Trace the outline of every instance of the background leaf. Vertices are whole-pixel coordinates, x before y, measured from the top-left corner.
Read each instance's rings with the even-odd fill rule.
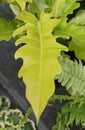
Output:
[[[19,24],[17,20],[13,20],[7,21],[4,19],[0,19],[0,40],[4,40],[9,41],[12,37],[12,35],[14,31],[17,27],[18,23]]]
[[[50,9],[52,11],[52,16],[56,18],[59,18],[59,17],[66,17],[68,14],[72,14],[74,9],[78,8],[79,7],[79,3],[76,2],[77,0],[48,0],[48,1],[46,0],[46,2],[49,5],[49,8],[52,8]],[[49,2],[48,2],[49,1]]]
[[[26,85],[26,96],[30,103],[31,103],[32,107],[37,119],[37,121],[39,120],[40,116],[44,109],[50,96],[53,94],[54,90],[54,79],[55,75],[61,72],[61,68],[57,58],[60,54],[61,49],[62,50],[66,50],[68,49],[64,46],[57,43],[55,37],[51,34],[53,29],[55,26],[59,21],[60,20],[54,19],[50,19],[50,14],[46,14],[43,12],[42,12],[39,20],[37,20],[35,16],[30,13],[26,12],[22,12],[19,16],[15,17],[18,19],[24,21],[25,25],[24,25],[18,29],[14,32],[14,36],[17,36],[24,33],[25,34],[16,41],[16,44],[22,43],[26,43],[26,45],[21,48],[17,51],[15,56],[16,58],[21,57],[23,58],[23,65],[19,73],[20,78],[22,75],[23,77],[23,79]]]
[[[20,10],[19,6],[11,4],[10,3],[10,7],[12,11],[15,15],[18,15],[19,14],[21,10]]]
[[[32,2],[32,0],[0,0],[1,2],[5,2],[11,4],[17,5],[22,9],[20,10],[24,10],[26,6],[26,2]]]
[[[82,9],[78,11],[74,18],[72,18],[72,20],[70,21],[72,21],[78,25],[85,25],[85,10]]]
[[[44,10],[47,6],[48,7],[46,4],[45,0],[33,0],[33,1],[28,7],[29,11],[32,13],[39,15],[43,9]]]
[[[56,27],[54,31],[54,34],[57,38],[58,43],[59,42],[63,44],[66,44],[69,48],[70,50],[75,52],[75,54],[78,59],[83,59],[84,61],[85,57],[85,25],[81,26],[82,25],[78,25],[72,20],[67,22],[67,18],[63,17],[65,18],[61,17],[62,20],[61,21]],[[63,43],[61,40],[58,41],[60,38],[64,41]]]

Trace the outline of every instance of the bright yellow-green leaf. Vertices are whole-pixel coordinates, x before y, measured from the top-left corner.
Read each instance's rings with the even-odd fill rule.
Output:
[[[0,1],[12,4],[19,5],[22,11],[23,9],[24,11],[26,4],[26,2],[32,2],[32,0],[0,0]]]
[[[83,60],[85,60],[85,26],[78,25],[73,21],[66,23],[68,22],[65,21],[61,22],[58,26],[57,25],[55,30],[54,33],[58,39],[60,37],[64,38],[68,37],[66,38],[72,38],[69,40],[67,40],[67,43],[70,51],[74,51],[77,58]]]
[[[72,21],[77,25],[85,25],[85,10],[82,9],[78,11],[74,18],[71,19],[71,21]]]
[[[54,83],[54,79],[55,75],[61,72],[61,68],[57,58],[60,54],[61,49],[62,50],[66,50],[68,49],[64,46],[58,43],[56,43],[56,39],[55,38],[52,34],[53,29],[59,22],[59,20],[55,19],[50,19],[50,14],[46,14],[43,12],[42,12],[39,20],[37,20],[35,16],[32,14],[24,11],[16,18],[24,22],[25,24],[14,32],[14,36],[20,35],[19,36],[24,34],[24,36],[21,36],[16,42],[16,44],[22,43],[26,43],[26,45],[22,47],[16,52],[15,57],[17,58],[22,57],[23,59],[23,65],[20,71],[19,72],[19,77],[23,76],[24,83],[26,84],[26,96],[29,101],[31,104],[37,120],[38,121],[48,101],[48,100],[54,92],[55,87]]]
[[[10,4],[10,7],[12,11],[15,15],[19,15],[19,14],[21,11],[20,7],[16,5]]]
[[[59,17],[62,15],[62,11],[64,7],[65,3],[65,0],[54,0],[53,3],[54,3],[52,9],[53,16],[58,18]]]
[[[62,18],[61,23],[59,23],[56,27],[54,31],[54,35],[58,38],[57,41],[62,43],[63,44],[67,44],[69,48],[70,51],[74,51],[75,55],[78,59],[85,60],[85,11],[83,10],[79,10],[75,16],[75,18],[74,16],[71,20],[69,19],[67,23],[67,17],[66,17],[67,15],[72,13],[73,11],[73,10],[77,9],[80,5],[77,1],[78,0],[65,0],[66,2],[64,7],[62,11],[61,20]],[[59,40],[59,39],[63,39],[64,40]],[[53,1],[57,1],[59,0],[55,0]],[[65,42],[62,42],[63,41]]]
[[[78,0],[51,0],[51,1],[52,15],[57,18],[61,17],[65,17],[69,14],[72,14],[74,9],[78,8],[79,7],[79,3],[75,2]]]

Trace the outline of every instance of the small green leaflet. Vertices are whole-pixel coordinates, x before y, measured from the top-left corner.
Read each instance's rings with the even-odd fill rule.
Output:
[[[12,11],[15,15],[18,15],[19,14],[21,10],[20,9],[17,5],[10,4],[10,7]]]
[[[3,40],[9,41],[12,37],[12,35],[15,29],[17,28],[18,22],[19,21],[15,20],[8,21],[4,19],[0,19],[0,41]]]
[[[71,21],[73,21],[75,24],[80,25],[85,25],[85,10],[82,9],[78,11],[76,15]]]
[[[34,13],[39,14],[40,14],[42,10],[43,10],[48,7],[45,2],[45,0],[33,0],[32,4],[31,2],[30,5],[29,4],[28,8],[30,12],[36,14]]]
[[[22,35],[24,31],[25,34],[16,41],[16,44],[22,43],[26,43],[26,45],[22,47],[18,50],[17,51],[15,55],[16,58],[22,57],[23,59],[23,65],[20,71],[19,72],[19,77],[21,77],[23,76],[24,83],[26,84],[26,96],[29,101],[31,104],[37,120],[38,121],[48,101],[48,100],[54,92],[55,89],[54,80],[55,75],[61,72],[61,67],[57,59],[57,58],[60,54],[61,50],[66,50],[68,49],[64,46],[56,42],[56,38],[52,35],[53,28],[59,23],[59,20],[55,19],[50,19],[50,14],[47,14],[43,12],[41,13],[39,21],[33,14],[23,11],[20,15],[16,17],[18,19],[22,21],[24,21],[25,24],[21,27],[16,30],[13,35],[14,37],[19,35],[20,37],[20,33]]]

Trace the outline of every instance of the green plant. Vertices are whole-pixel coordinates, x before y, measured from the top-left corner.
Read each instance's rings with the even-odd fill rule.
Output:
[[[10,109],[10,101],[7,97],[1,96],[0,97],[0,102],[1,100],[0,105],[0,130],[36,130],[35,126],[33,122],[32,120],[31,122],[30,118],[29,120],[27,116],[26,118],[19,109]]]
[[[85,76],[85,65],[84,67],[82,63],[79,59],[79,61],[75,60],[75,61],[70,60],[70,57],[65,57],[67,56],[61,57],[63,56],[59,57],[59,61],[62,67],[62,71],[61,74],[57,75],[56,78],[62,85],[63,86],[65,86],[69,94],[70,95],[55,95],[49,100],[52,102],[58,99],[58,100],[62,101],[65,100],[69,101],[63,106],[62,111],[57,114],[56,123],[52,129],[53,130],[58,130],[56,129],[61,130],[61,129],[64,130],[70,130],[75,122],[76,125],[79,125],[80,123],[81,127],[82,125],[81,130],[84,128],[85,128],[85,118],[84,114],[85,104],[85,88],[84,90],[85,84],[85,80],[84,82]]]
[[[18,49],[15,54],[15,58],[19,58],[19,57],[23,58],[23,65],[20,70],[19,73],[19,77],[23,76],[23,80],[26,85],[26,96],[31,105],[36,117],[37,121],[37,123],[49,99],[53,94],[55,89],[54,80],[55,75],[57,75],[57,77],[56,77],[62,84],[66,86],[66,88],[71,96],[75,95],[84,96],[84,77],[85,73],[84,72],[84,68],[80,60],[84,60],[85,58],[85,16],[85,11],[83,10],[79,10],[75,16],[69,20],[68,15],[72,14],[74,10],[78,8],[81,4],[76,0],[31,0],[24,0],[21,4],[19,0],[0,0],[0,1],[4,2],[9,3],[11,8],[16,15],[15,17],[12,21],[8,21],[3,19],[0,20],[0,32],[2,36],[0,40],[4,39],[5,40],[10,40],[11,36],[16,38],[16,43],[14,44],[18,45],[22,43],[26,44],[19,49]],[[74,51],[76,57],[79,61],[79,65],[77,61],[72,61],[69,57],[68,59],[68,55],[62,54],[60,53],[64,51],[65,51],[69,51],[67,50]],[[80,90],[79,88],[81,83],[82,83],[82,86]],[[59,61],[57,58],[60,56]],[[73,99],[74,102],[77,99]],[[77,81],[79,83],[76,85]],[[67,97],[69,100],[68,96]]]
[[[70,130],[74,124],[79,125],[81,125],[81,130],[84,128],[85,128],[85,114],[84,116],[85,110],[85,97],[81,96],[68,96],[68,97],[66,96],[61,96],[60,98],[62,97],[62,100],[68,100],[68,103],[65,104],[62,109],[61,112],[60,112],[57,114],[56,123],[53,127],[52,130],[62,130],[60,129],[65,130]],[[56,99],[54,100],[58,99],[60,100],[55,94],[53,98]]]

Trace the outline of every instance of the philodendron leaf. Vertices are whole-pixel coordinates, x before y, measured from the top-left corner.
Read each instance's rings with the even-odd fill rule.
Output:
[[[75,24],[80,25],[85,25],[85,10],[81,9],[82,10],[79,10],[75,17],[70,21],[73,21]]]
[[[56,27],[54,33],[57,37],[57,38],[62,37],[62,38],[65,37],[71,39],[67,41],[69,49],[72,51],[74,51],[77,58],[81,59],[85,59],[85,26],[79,26],[77,25],[73,22],[68,22],[68,24],[66,21],[62,22],[57,26]]]
[[[15,15],[18,15],[19,14],[21,10],[20,9],[17,5],[10,4],[10,7],[12,11]]]
[[[28,7],[30,12],[36,14],[34,13],[39,14],[41,14],[39,13],[47,7],[45,0],[33,0],[33,1]]]
[[[62,10],[65,4],[65,0],[54,0],[53,3],[52,10],[53,16],[58,18],[59,17],[62,15]]]
[[[12,37],[12,35],[15,29],[17,28],[18,22],[17,20],[13,20],[7,21],[4,19],[0,19],[0,42],[2,40],[6,40],[7,41],[11,39]]]
[[[1,2],[5,2],[11,4],[17,5],[22,9],[20,10],[24,10],[26,5],[26,2],[32,2],[32,0],[0,0]]]
[[[52,4],[48,4],[52,10],[52,15],[57,18],[61,17],[65,17],[69,14],[72,14],[74,9],[78,8],[79,7],[79,3],[75,2],[78,0],[48,0],[51,2],[48,2]]]
[[[53,30],[54,26],[58,24],[59,20],[55,19],[50,19],[50,15],[43,12],[41,13],[39,21],[33,14],[24,11],[18,16],[16,18],[22,21],[24,21],[25,24],[14,32],[14,36],[16,36],[24,33],[25,35],[19,38],[16,42],[16,44],[22,43],[26,43],[26,45],[22,47],[18,50],[17,51],[15,55],[16,58],[22,57],[23,59],[23,65],[20,71],[19,72],[19,77],[23,76],[24,83],[26,84],[26,96],[29,101],[31,104],[34,112],[36,116],[37,121],[38,121],[48,101],[48,100],[53,93],[54,91],[54,79],[55,75],[61,72],[61,68],[57,58],[60,54],[61,49],[62,50],[66,50],[68,49],[64,46],[57,43],[55,37],[51,34]]]
[[[67,39],[66,46],[67,44],[70,50],[75,52],[76,57],[80,59],[85,59],[85,25],[81,26],[82,25],[78,25],[72,20],[67,22],[67,17],[65,17],[75,9],[78,8],[79,4],[79,3],[76,2],[76,0],[71,1],[72,0],[69,0],[67,3],[69,4],[65,4],[66,9],[67,8],[62,14],[61,19],[62,19],[61,21],[56,27],[54,31],[54,35],[58,38],[62,38]],[[73,5],[73,1],[74,1],[74,7]],[[81,14],[82,16],[82,13],[79,13],[79,15]],[[84,16],[84,11],[83,14]],[[63,44],[65,44],[64,42]],[[66,6],[67,5],[69,6]]]

